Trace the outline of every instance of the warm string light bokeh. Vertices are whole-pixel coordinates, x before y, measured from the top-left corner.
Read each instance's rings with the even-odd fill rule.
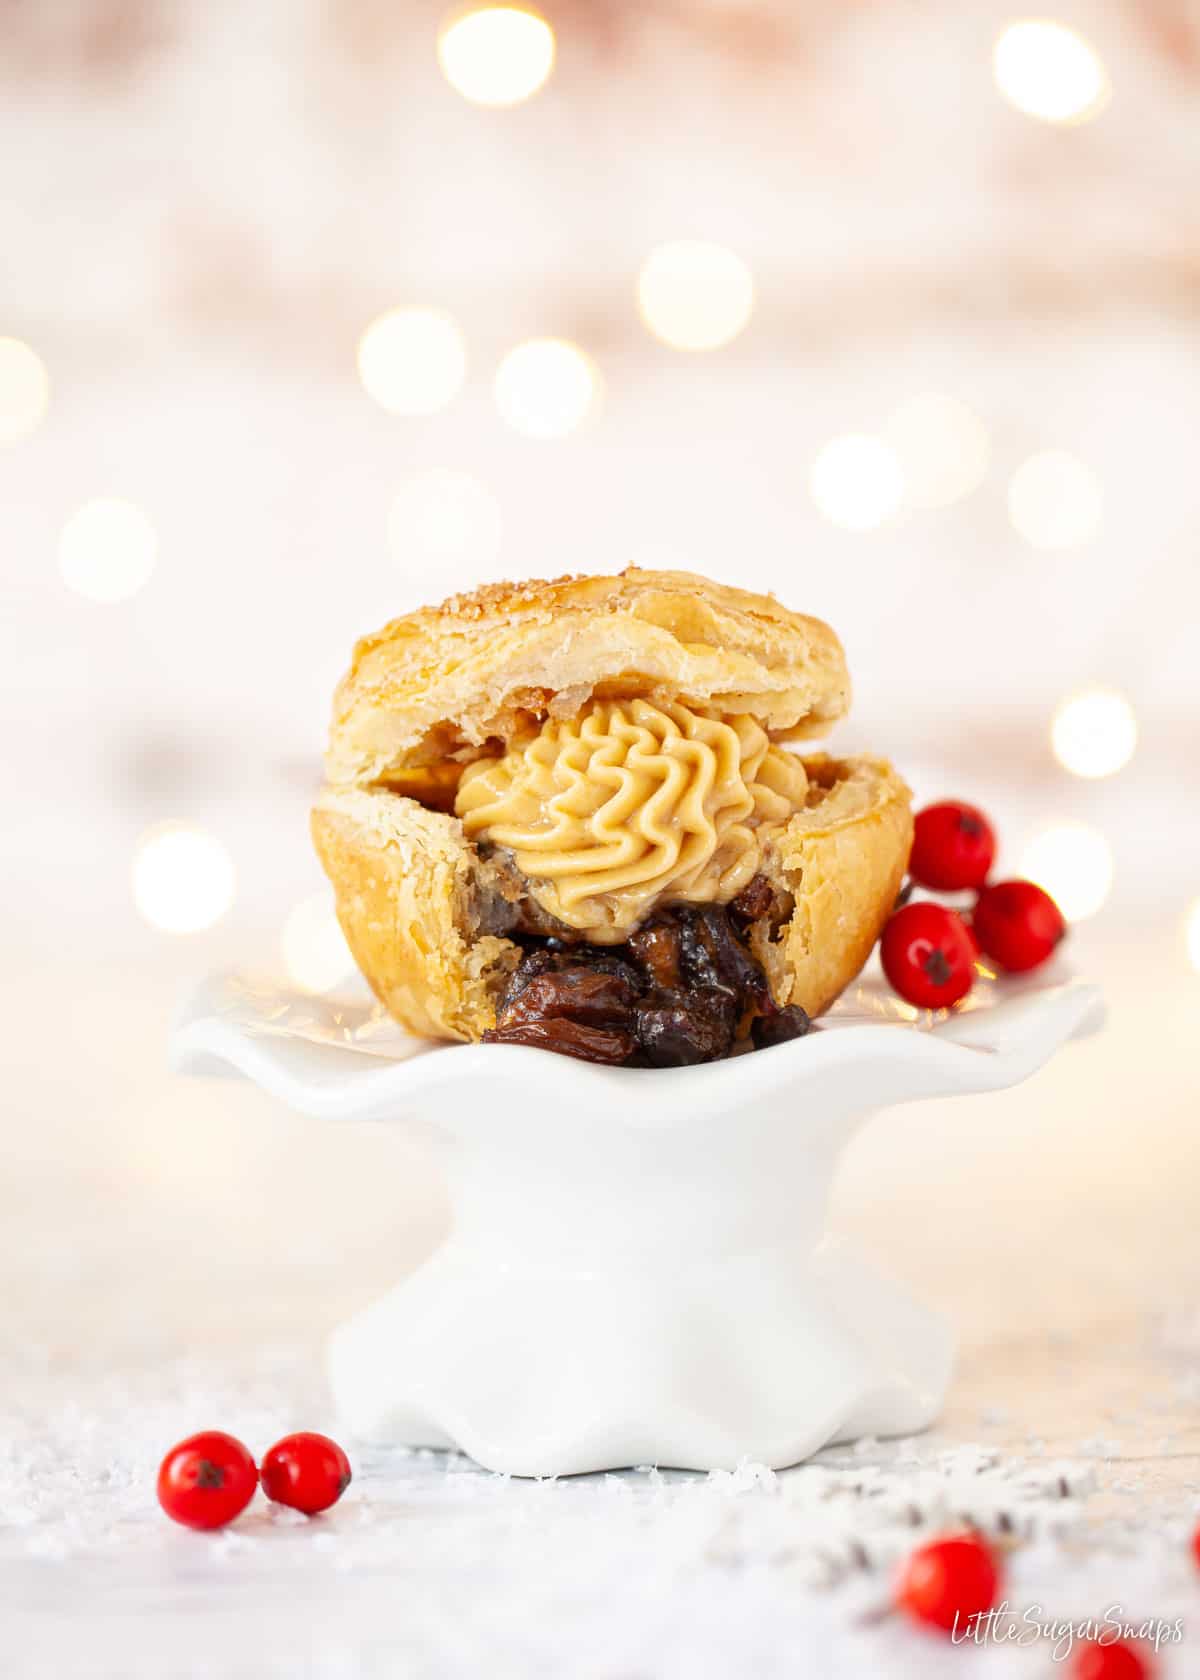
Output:
[[[991,459],[991,443],[986,425],[964,401],[943,391],[920,392],[898,406],[884,424],[883,439],[893,452],[904,482],[903,498],[906,506],[922,511],[947,507],[979,490],[987,475]]]
[[[146,921],[157,930],[172,934],[192,934],[211,927],[228,911],[234,901],[236,878],[233,860],[223,843],[216,837],[192,825],[174,820],[156,825],[141,836],[136,845],[132,868],[132,885],[135,904]]]
[[[1200,973],[1200,898],[1189,907],[1184,922],[1185,945],[1190,963],[1196,971]]]
[[[1020,858],[1020,874],[1041,886],[1054,897],[1067,920],[1076,922],[1096,914],[1108,897],[1113,883],[1114,867],[1111,849],[1104,834],[1088,824],[1072,821],[1058,821],[1049,824],[1032,836],[1023,849]]]
[[[1066,698],[1057,710],[1051,724],[1051,739],[1054,753],[1060,764],[1074,775],[1089,779],[1097,779],[1113,775],[1130,762],[1137,744],[1137,724],[1132,706],[1124,695],[1113,689],[1093,687]]]
[[[817,509],[831,523],[855,532],[877,529],[897,514],[904,500],[905,480],[899,459],[890,445],[881,438],[866,434],[846,434],[830,440],[817,454],[810,469],[809,487]]]
[[[327,892],[313,894],[296,904],[285,919],[280,940],[282,963],[289,980],[300,990],[312,994],[321,994],[333,990],[353,972],[354,963],[335,913],[331,897]]]
[[[0,445],[13,443],[30,435],[40,424],[48,408],[50,393],[49,374],[42,360],[29,345],[17,338],[0,338]]]
[[[553,68],[556,50],[554,33],[547,21],[530,8],[484,7],[455,14],[444,23],[438,39],[438,60],[448,83],[468,101],[484,106],[503,107],[519,104],[533,95],[545,84]]]
[[[1110,90],[1106,71],[1097,53],[1076,31],[1048,19],[1026,19],[1010,23],[998,37],[993,54],[993,71],[998,90],[1021,112],[1050,123],[1067,124],[1083,123],[1098,115],[1108,101]]]
[[[59,565],[62,578],[70,590],[95,602],[114,603],[128,600],[142,589],[153,572],[157,555],[157,535],[149,517],[135,504],[122,498],[104,497],[85,502],[72,513],[62,527],[59,540]]]
[[[1002,462],[990,420],[957,391],[916,390],[886,415],[862,415],[859,427],[828,438],[807,461],[807,489],[820,516],[855,539],[900,521],[928,516],[981,492],[999,476],[1013,533],[1027,547],[1049,557],[1087,549],[1103,531],[1105,490],[1094,470],[1061,439],[1049,438],[1024,458]],[[534,443],[568,438],[600,417],[607,372],[596,352],[558,336],[532,337],[498,354],[473,343],[471,328],[429,298],[402,298],[364,326],[357,347],[357,371],[364,391],[388,415],[417,424],[458,402],[474,378],[489,380],[497,422]],[[630,279],[626,308],[655,344],[683,356],[713,355],[752,335],[758,301],[754,273],[743,255],[703,231],[653,244]],[[387,545],[419,600],[499,574],[505,521],[495,488],[449,462],[398,474],[388,516]],[[552,24],[530,7],[484,6],[448,14],[430,45],[430,60],[461,99],[492,111],[480,121],[509,121],[504,112],[537,95],[551,80],[559,47]],[[1052,19],[1014,19],[1001,29],[976,75],[1019,113],[1036,121],[1071,126],[1099,118],[1113,94],[1103,58],[1076,30]],[[186,823],[168,822],[142,835],[132,863],[136,907],[151,926],[169,933],[195,933],[219,921],[235,899],[234,863],[220,839]],[[151,517],[135,501],[105,493],[78,503],[60,525],[57,566],[67,588],[91,603],[126,603],[147,584],[160,560],[160,538]],[[1115,776],[1131,762],[1139,739],[1134,707],[1125,693],[1101,683],[1063,698],[1049,723],[1050,750],[1063,772],[1086,781]],[[1055,821],[1032,835],[1020,858],[1021,869],[1054,893],[1072,920],[1095,914],[1112,888],[1114,857],[1102,831],[1085,823]],[[319,894],[295,906],[282,931],[283,966],[300,989],[324,991],[344,978],[350,959],[327,897]],[[0,335],[0,446],[18,448],[44,423],[51,403],[51,377],[35,346]],[[1185,945],[1192,964],[1200,969],[1200,901],[1185,918]]]
[[[655,247],[643,262],[637,281],[637,300],[640,317],[647,330],[664,344],[681,351],[711,351],[728,344],[744,330],[754,309],[754,283],[750,269],[736,253],[716,243],[690,239],[669,242]]]
[[[1098,534],[1103,520],[1103,491],[1091,468],[1064,450],[1044,450],[1027,458],[1014,472],[1008,488],[1009,517],[1016,532],[1034,548],[1048,550],[1082,548]]]
[[[467,378],[467,353],[463,334],[455,321],[442,311],[417,306],[392,309],[372,322],[361,335],[357,355],[359,375],[368,394],[389,413],[407,416],[427,416],[447,407],[461,391]]]
[[[506,424],[527,437],[538,439],[562,438],[577,429],[599,398],[600,385],[598,373],[590,358],[576,346],[561,340],[541,339],[518,345],[504,357],[495,375],[494,393],[497,410]]]

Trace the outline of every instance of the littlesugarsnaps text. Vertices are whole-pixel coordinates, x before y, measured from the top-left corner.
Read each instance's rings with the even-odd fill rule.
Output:
[[[1018,1611],[1005,1599],[992,1608],[956,1622],[951,1632],[952,1643],[1031,1645],[1043,1641],[1049,1644],[1051,1658],[1058,1663],[1068,1659],[1077,1642],[1091,1641],[1099,1643],[1141,1642],[1158,1652],[1165,1646],[1181,1643],[1185,1635],[1183,1619],[1144,1618],[1139,1621],[1118,1604],[1111,1605],[1098,1616],[1073,1621],[1049,1617],[1042,1606],[1034,1603]]]

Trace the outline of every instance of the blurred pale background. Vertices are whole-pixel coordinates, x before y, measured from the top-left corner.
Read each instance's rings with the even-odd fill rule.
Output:
[[[339,980],[346,962],[305,832],[331,691],[355,637],[408,607],[486,578],[665,563],[765,589],[830,620],[845,638],[858,698],[837,742],[890,752],[921,795],[977,797],[1002,828],[1005,868],[1037,874],[1078,920],[1073,959],[1109,988],[1111,1029],[1012,1096],[895,1113],[860,1139],[839,1192],[838,1215],[959,1316],[984,1382],[993,1345],[1056,1324],[1083,1334],[1123,1313],[1173,1311],[1200,1271],[1194,1039],[1199,1018],[1200,480],[1200,7],[1191,0],[1063,0],[1052,27],[995,2],[562,0],[530,15],[468,17],[390,0],[16,0],[0,12],[0,557],[8,799],[0,839],[4,903],[3,1331],[7,1353],[51,1370],[259,1336],[313,1336],[427,1248],[443,1217],[436,1180],[403,1137],[298,1120],[247,1087],[174,1081],[164,1071],[165,1028],[186,980],[222,961],[268,961],[315,989]]]

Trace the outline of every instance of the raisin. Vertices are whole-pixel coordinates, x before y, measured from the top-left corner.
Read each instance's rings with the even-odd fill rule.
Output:
[[[804,1036],[809,1032],[811,1024],[809,1016],[800,1006],[793,1005],[777,1011],[771,1015],[760,1016],[753,1021],[751,1029],[752,1041],[756,1049],[768,1048]]]
[[[496,1027],[484,1034],[484,1042],[528,1044],[593,1062],[619,1065],[628,1059],[636,1045],[632,1008],[642,986],[639,972],[614,953],[596,951],[582,961],[575,951],[542,948],[527,954],[514,974],[499,1008]]]
[[[646,924],[631,936],[628,942],[629,952],[656,987],[670,991],[678,989],[682,982],[680,932],[678,926],[669,922],[660,921]]]
[[[514,997],[504,1003],[498,1015],[498,1026],[505,1027],[529,1020],[567,1019],[595,1025],[624,1024],[629,1020],[636,991],[623,976],[576,965],[554,971],[543,972],[530,979]]]
[[[729,903],[728,910],[735,922],[743,926],[747,926],[767,916],[773,909],[775,902],[775,890],[766,876],[758,874]]]
[[[738,1009],[736,1000],[724,988],[701,987],[643,1004],[636,1011],[637,1040],[650,1066],[662,1067],[691,1065],[723,1058],[731,1050]]]
[[[723,910],[716,906],[705,906],[689,914],[684,925],[683,948],[685,961],[694,983],[724,988],[743,1004],[765,1010],[773,1008],[765,977],[760,967],[735,935]]]
[[[577,945],[563,948],[556,941],[534,948],[526,954],[510,978],[498,1012],[502,1016],[533,981],[545,975],[560,975],[573,970],[583,973],[599,973],[621,981],[629,988],[631,997],[641,990],[642,980],[637,968],[609,949]]]
[[[617,1066],[626,1062],[634,1051],[635,1041],[633,1031],[617,1026],[592,1026],[566,1018],[530,1019],[499,1026],[483,1033],[483,1042],[522,1044],[567,1055],[588,1062]]]

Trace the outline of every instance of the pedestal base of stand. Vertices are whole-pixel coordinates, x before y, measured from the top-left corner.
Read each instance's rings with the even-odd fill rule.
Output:
[[[745,1458],[777,1469],[796,1463],[830,1442],[864,1435],[899,1435],[925,1428],[939,1413],[950,1376],[953,1348],[949,1327],[840,1247],[824,1244],[811,1256],[774,1251],[701,1262],[665,1278],[595,1272],[564,1277],[489,1265],[484,1255],[462,1251],[451,1241],[407,1281],[334,1335],[329,1358],[334,1394],[344,1425],[361,1439],[460,1449],[490,1470],[522,1476],[566,1475],[649,1463],[698,1470],[733,1468]]]
[[[1045,974],[1027,982],[978,982],[968,1009],[916,1019],[879,981],[863,980],[807,1038],[718,1064],[673,1070],[604,1069],[521,1046],[434,1047],[381,1041],[375,1006],[295,997],[230,976],[201,988],[172,1036],[176,1066],[192,1072],[234,1067],[301,1111],[333,1120],[402,1120],[420,1127],[439,1151],[454,1212],[453,1236],[421,1270],[335,1335],[330,1363],[336,1398],[348,1429],[376,1441],[458,1447],[492,1470],[541,1477],[648,1463],[708,1470],[750,1459],[780,1468],[832,1441],[919,1430],[938,1414],[949,1376],[952,1346],[945,1325],[823,1236],[827,1196],[839,1154],[862,1119],[881,1105],[1007,1088],[1032,1075],[1062,1043],[1100,1024],[1104,1005],[1095,987]]]

